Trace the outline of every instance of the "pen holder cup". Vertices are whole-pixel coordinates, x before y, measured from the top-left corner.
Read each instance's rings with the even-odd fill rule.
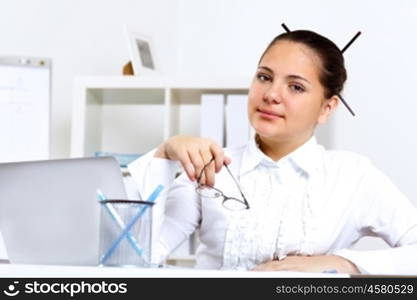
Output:
[[[110,199],[100,201],[101,210],[100,217],[100,227],[99,264],[103,266],[125,266],[150,267],[152,232],[152,207],[154,203],[145,201],[135,200],[116,200]]]

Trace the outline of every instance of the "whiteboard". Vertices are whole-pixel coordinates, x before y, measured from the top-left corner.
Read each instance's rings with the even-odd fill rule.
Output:
[[[0,57],[0,162],[6,162],[49,159],[50,137],[50,88],[51,64],[49,60],[40,58],[6,57]]]

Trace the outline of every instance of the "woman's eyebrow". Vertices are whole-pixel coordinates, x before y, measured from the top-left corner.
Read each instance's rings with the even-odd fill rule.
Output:
[[[268,67],[264,66],[258,66],[258,69],[262,69],[269,72],[273,74],[274,73],[273,70]]]
[[[286,77],[286,78],[291,79],[297,79],[302,80],[306,82],[311,85],[311,82],[305,78],[299,75],[292,74],[287,76]],[[274,74],[273,70],[270,68],[266,66],[258,66],[258,70],[261,69],[273,74]]]
[[[287,78],[292,79],[297,79],[302,80],[306,82],[311,85],[311,82],[309,81],[305,78],[301,76],[297,75],[288,75]]]

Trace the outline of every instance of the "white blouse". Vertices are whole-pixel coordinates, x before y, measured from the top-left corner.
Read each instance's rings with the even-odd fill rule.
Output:
[[[175,173],[179,166],[178,162],[154,158],[155,149],[129,165],[130,172],[137,182],[139,190],[145,199],[158,184],[163,184],[165,189],[154,208],[154,243],[158,245],[153,253],[153,262],[161,262],[180,243],[198,228],[200,243],[197,250],[197,267],[223,269],[250,269],[259,264],[276,258],[281,259],[290,254],[311,255],[336,254],[349,259],[364,273],[379,274],[417,274],[417,209],[393,184],[388,178],[372,165],[367,158],[349,152],[337,151],[327,151],[313,138],[277,162],[273,161],[260,150],[252,138],[246,146],[224,150],[231,159],[230,170],[238,180],[251,208],[241,211],[231,211],[223,207],[222,199],[204,198],[195,193],[196,183],[190,181],[184,173],[174,180]],[[363,236],[380,236],[393,248],[368,251],[351,250],[352,245]],[[228,171],[223,168],[215,177],[215,187],[230,197],[242,198]]]

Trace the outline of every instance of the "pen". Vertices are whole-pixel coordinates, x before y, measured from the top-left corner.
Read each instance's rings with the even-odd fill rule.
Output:
[[[121,230],[125,230],[125,225],[117,212],[114,208],[110,203],[106,203],[100,202],[104,205],[105,209],[110,216],[117,224],[120,228]],[[127,237],[129,242],[135,250],[138,255],[141,256],[143,252],[143,251],[130,231],[127,233]],[[107,199],[106,198],[100,189],[97,189],[97,194],[100,201],[104,201]]]
[[[123,231],[111,246],[105,254],[101,257],[100,261],[103,265],[115,250],[119,244],[127,234],[137,221],[146,211],[149,207],[149,205],[146,206],[142,207],[140,210],[132,219],[124,229]],[[157,187],[150,196],[147,201],[152,203],[153,204],[160,193],[163,189],[163,185],[158,185]]]
[[[331,273],[335,274],[339,272],[338,271],[334,269],[328,269],[330,270],[325,270],[321,273]]]

